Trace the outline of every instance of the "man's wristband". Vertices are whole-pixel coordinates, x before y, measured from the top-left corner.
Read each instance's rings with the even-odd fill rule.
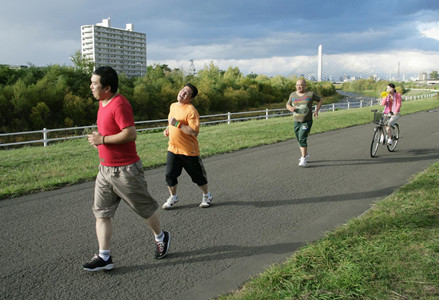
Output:
[[[177,121],[176,121],[174,125],[175,127],[180,128],[181,128],[182,124],[181,122]]]
[[[105,136],[102,136],[102,144],[105,145]]]

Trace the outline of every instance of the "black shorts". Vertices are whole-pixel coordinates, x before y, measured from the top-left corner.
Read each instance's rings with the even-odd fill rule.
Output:
[[[179,155],[168,151],[167,153],[166,176],[166,184],[171,187],[178,184],[177,178],[181,175],[183,167],[191,178],[193,182],[197,184],[198,186],[202,186],[208,183],[206,174],[204,166],[200,157],[198,156],[193,156]]]

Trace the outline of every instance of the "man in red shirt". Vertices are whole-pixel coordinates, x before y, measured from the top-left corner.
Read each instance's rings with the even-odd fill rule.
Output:
[[[137,154],[135,141],[137,136],[132,108],[127,99],[118,93],[118,76],[115,70],[110,67],[101,67],[95,70],[91,78],[91,83],[90,87],[94,97],[99,101],[99,108],[97,118],[97,125],[98,131],[88,135],[88,142],[99,151],[100,164],[95,186],[93,211],[96,219],[96,231],[99,247],[99,254],[94,256],[91,261],[83,265],[83,269],[89,271],[110,270],[114,267],[110,253],[110,244],[112,233],[112,219],[122,198],[135,212],[144,219],[154,233],[156,242],[156,250],[155,257],[161,260],[167,253],[169,248],[170,236],[168,232],[162,231],[159,219],[156,213],[158,206],[157,201],[148,192],[141,160]]]

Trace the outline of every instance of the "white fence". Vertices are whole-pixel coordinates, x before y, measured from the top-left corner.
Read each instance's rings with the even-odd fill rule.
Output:
[[[86,132],[90,132],[97,129],[95,124],[91,126],[74,127],[57,129],[48,129],[44,128],[38,131],[32,131],[9,133],[1,133],[0,137],[7,137],[18,136],[23,139],[26,135],[31,137],[41,136],[41,139],[30,140],[8,143],[0,143],[0,147],[10,147],[20,145],[40,143],[46,147],[49,142],[53,142],[72,139],[83,138],[87,136]],[[230,124],[232,122],[249,120],[254,119],[268,119],[274,117],[279,117],[293,114],[285,109],[266,109],[264,110],[218,114],[212,115],[200,116],[200,125],[210,125],[222,123]],[[366,100],[342,102],[325,105],[322,105],[320,112],[333,111],[343,109],[359,108],[367,106],[379,105],[380,99],[372,99]],[[162,119],[158,120],[152,120],[135,122],[137,131],[139,132],[146,131],[155,131],[164,129],[167,125],[168,119]],[[415,100],[437,96],[437,92],[413,96],[402,96],[403,101]],[[49,133],[59,133],[61,132],[82,132],[79,134],[75,134],[68,136],[49,138]]]

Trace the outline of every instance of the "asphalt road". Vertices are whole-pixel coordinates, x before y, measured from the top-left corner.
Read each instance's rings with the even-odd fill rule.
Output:
[[[171,249],[168,258],[158,261],[153,258],[154,244],[152,232],[124,203],[120,205],[114,221],[112,252],[115,269],[109,272],[86,272],[80,267],[97,252],[93,215],[91,210],[94,183],[90,182],[42,193],[0,201],[0,229],[1,299],[208,299],[236,289],[252,276],[261,272],[273,263],[282,262],[301,246],[322,236],[327,232],[368,210],[374,202],[386,197],[416,174],[439,160],[439,109],[405,116],[400,118],[401,138],[396,152],[390,153],[383,147],[378,150],[378,157],[373,159],[369,155],[373,124],[312,135],[309,139],[310,163],[307,169],[298,167],[299,151],[295,140],[205,158],[204,163],[208,174],[210,189],[214,197],[214,206],[207,209],[200,209],[201,193],[184,172],[179,187],[180,201],[172,211],[158,211],[163,227],[171,233]],[[146,177],[151,194],[162,204],[168,196],[164,181],[164,167],[146,171]]]

